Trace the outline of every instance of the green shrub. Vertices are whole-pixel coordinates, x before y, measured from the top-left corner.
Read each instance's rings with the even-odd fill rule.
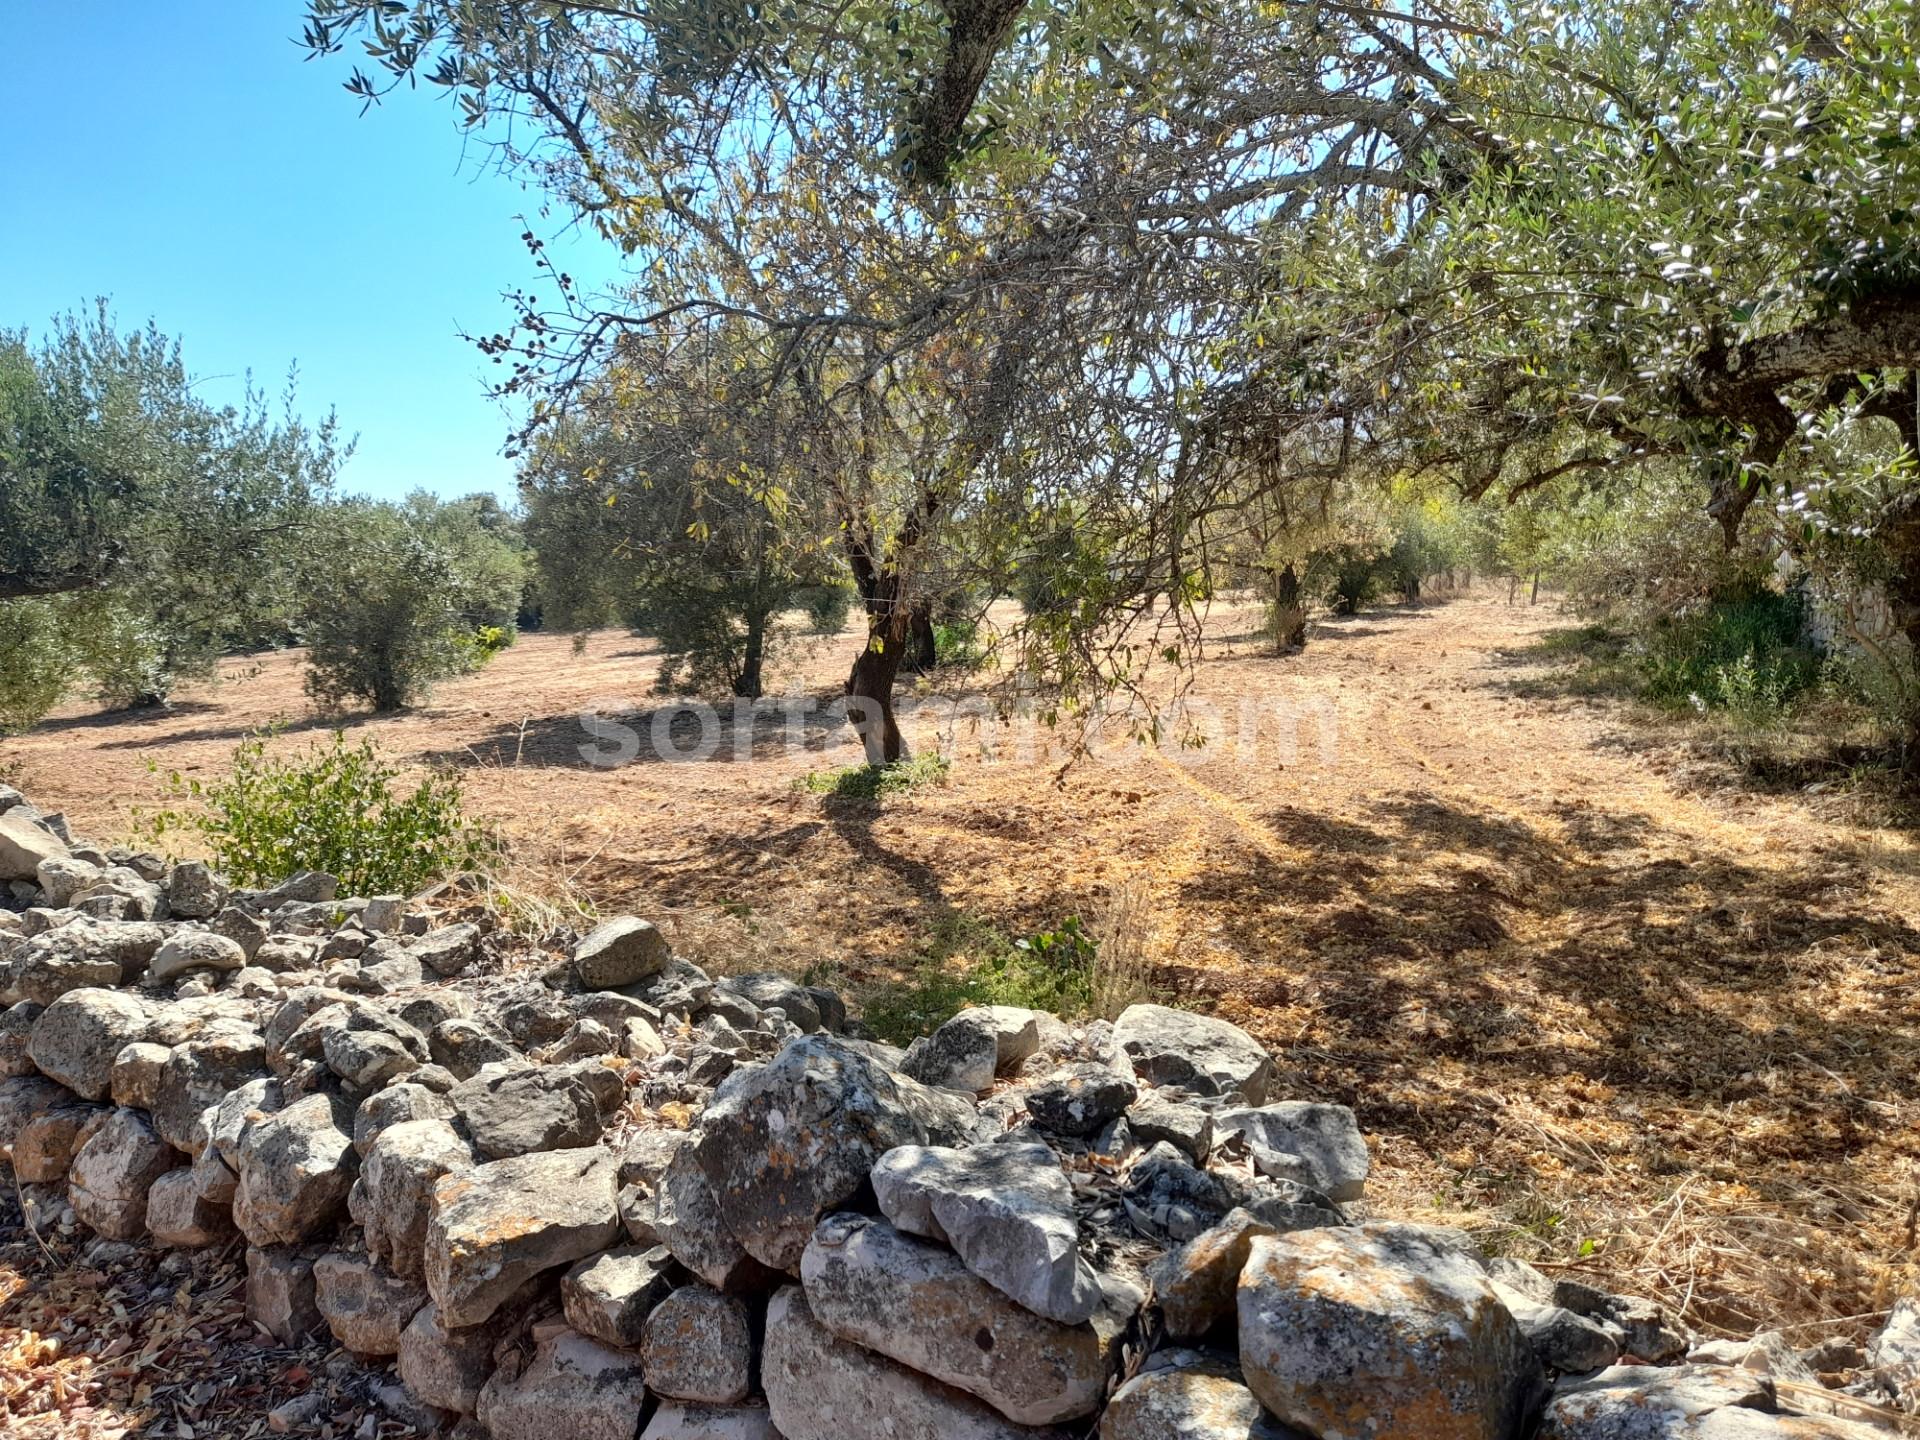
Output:
[[[1795,699],[1820,683],[1822,658],[1805,640],[1805,608],[1800,596],[1744,585],[1712,600],[1698,612],[1657,624],[1647,636],[1643,664],[1646,694],[1659,703],[1705,711],[1725,711],[1756,724],[1777,716]]]
[[[451,769],[433,772],[408,794],[395,786],[399,771],[383,762],[369,741],[352,745],[336,730],[327,745],[311,745],[303,757],[269,757],[262,737],[249,738],[237,748],[229,775],[208,782],[171,773],[165,779],[167,797],[190,808],[161,810],[145,818],[145,828],[157,841],[179,832],[195,833],[210,847],[215,865],[240,885],[268,886],[301,869],[317,869],[337,876],[348,894],[410,893],[453,872],[488,869],[495,847],[489,836],[464,815],[462,780]]]
[[[951,770],[951,762],[937,753],[929,753],[918,757],[885,765],[859,764],[828,771],[810,772],[798,782],[799,789],[844,800],[875,801],[927,784],[944,782]]]
[[[965,1007],[1003,1004],[1050,1011],[1069,1018],[1087,1013],[1094,1002],[1099,978],[1100,946],[1078,917],[1068,917],[1055,928],[1016,939],[979,918],[956,914],[939,921],[907,982],[875,989],[862,998],[862,1020],[874,1033],[890,1043],[903,1044],[932,1031]]]
[[[936,623],[934,627],[936,660],[938,665],[971,672],[985,668],[989,657],[987,646],[982,642],[978,623],[970,619],[957,619],[947,622]]]
[[[809,628],[815,635],[834,635],[840,633],[848,624],[854,592],[845,585],[831,584],[810,587],[799,592],[797,597],[808,617]]]
[[[0,734],[19,733],[31,728],[58,704],[66,690],[75,662],[66,640],[61,616],[55,602],[33,599],[0,601]]]

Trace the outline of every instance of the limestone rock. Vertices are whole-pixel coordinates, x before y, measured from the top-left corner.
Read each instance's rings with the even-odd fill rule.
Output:
[[[67,855],[69,847],[55,835],[32,821],[17,806],[0,814],[0,881],[36,881],[38,866],[47,861]]]
[[[108,1095],[114,1062],[123,1047],[142,1038],[148,1022],[147,1009],[134,997],[108,989],[85,988],[70,991],[47,1006],[35,1023],[27,1049],[40,1072],[64,1084],[85,1099],[98,1101]]]
[[[109,1094],[115,1104],[151,1110],[155,1107],[166,1065],[171,1056],[171,1047],[147,1041],[134,1041],[124,1046],[114,1058],[109,1077]]]
[[[977,1007],[967,1012],[992,1029],[996,1044],[996,1075],[1010,1075],[1041,1048],[1043,1027],[1047,1022],[1060,1023],[1051,1016],[1025,1007],[994,1005]]]
[[[667,1402],[661,1404],[641,1434],[640,1440],[782,1440],[773,1426],[770,1413],[764,1405],[712,1406]]]
[[[175,932],[153,956],[149,971],[156,981],[169,981],[193,971],[219,971],[238,970],[247,964],[247,956],[238,943],[222,935],[200,930],[181,930]]]
[[[1191,1352],[1178,1351],[1154,1356],[1152,1365],[1117,1389],[1102,1418],[1099,1440],[1312,1440],[1266,1414],[1235,1368]]]
[[[1216,1136],[1221,1145],[1233,1140],[1245,1145],[1259,1174],[1303,1184],[1337,1201],[1362,1199],[1371,1158],[1352,1111],[1346,1106],[1305,1102],[1285,1102],[1254,1109],[1228,1110],[1216,1118]]]
[[[353,1137],[356,1150],[364,1157],[380,1134],[393,1126],[411,1121],[449,1119],[454,1113],[451,1103],[443,1096],[414,1080],[390,1085],[368,1097],[356,1110]]]
[[[526,1064],[525,1056],[479,1021],[456,1017],[444,1020],[434,1026],[429,1035],[431,1059],[464,1081],[470,1079],[486,1066],[500,1064]]]
[[[259,1033],[250,1030],[221,1028],[173,1047],[156,1087],[152,1112],[157,1130],[174,1147],[191,1152],[195,1145],[194,1128],[203,1111],[246,1083],[260,1077],[265,1064],[265,1045]]]
[[[842,1213],[823,1220],[804,1256],[801,1272],[809,1308],[817,1321],[835,1334],[980,1398],[1009,1419],[1028,1426],[1061,1422],[1096,1413],[1119,1362],[1119,1346],[1141,1297],[1116,1285],[1087,1324],[1066,1325],[1034,1315],[970,1272],[950,1250],[909,1237],[884,1222]]]
[[[425,1254],[426,1281],[445,1326],[472,1325],[483,1321],[525,1281],[540,1272],[569,1264],[612,1243],[621,1231],[615,1203],[616,1161],[600,1150],[572,1150],[524,1155],[488,1163],[437,1182]]]
[[[741,1300],[700,1284],[677,1288],[651,1310],[642,1324],[639,1349],[648,1386],[657,1393],[675,1399],[729,1406],[747,1398],[752,1382],[753,1338],[747,1305]]]
[[[571,957],[575,975],[583,989],[614,989],[641,981],[660,973],[667,965],[670,950],[665,937],[651,922],[631,916],[620,916],[606,920],[575,944]]]
[[[447,1098],[482,1154],[495,1159],[541,1151],[592,1146],[604,1129],[598,1103],[582,1077],[559,1069],[528,1066],[476,1075],[455,1088]]]
[[[771,1062],[731,1077],[706,1110],[690,1146],[721,1204],[728,1225],[748,1253],[773,1269],[790,1270],[797,1264],[819,1218],[861,1192],[878,1157],[899,1146],[918,1145],[957,1128],[956,1105],[971,1118],[972,1106],[887,1071],[829,1036],[809,1036],[791,1040]]]
[[[966,1009],[945,1022],[924,1042],[916,1042],[902,1067],[903,1073],[928,1085],[980,1094],[990,1089],[996,1076],[1000,1046],[998,1031],[990,1017]]]
[[[15,1142],[21,1130],[37,1116],[56,1106],[75,1102],[79,1098],[63,1086],[36,1073],[0,1079],[0,1149],[9,1149]]]
[[[1147,1272],[1168,1335],[1176,1339],[1199,1339],[1235,1313],[1238,1283],[1255,1239],[1275,1235],[1275,1229],[1244,1209],[1235,1209],[1219,1224],[1156,1261]]]
[[[475,1411],[482,1388],[494,1371],[493,1350],[498,1335],[494,1326],[482,1325],[450,1330],[440,1325],[436,1306],[429,1302],[416,1311],[400,1337],[397,1367],[406,1386],[420,1401],[441,1409],[469,1415]]]
[[[32,1074],[37,1070],[28,1051],[33,1026],[45,1007],[33,1001],[23,1001],[0,1009],[0,1079]],[[0,936],[0,971],[4,971],[4,936]]]
[[[1084,1061],[1027,1088],[1025,1103],[1035,1126],[1049,1134],[1077,1138],[1095,1135],[1126,1112],[1137,1096],[1137,1088],[1129,1079],[1107,1066]]]
[[[246,1312],[249,1318],[287,1346],[297,1345],[326,1325],[315,1303],[314,1266],[320,1251],[290,1246],[250,1247],[247,1252]]]
[[[168,908],[172,916],[183,919],[209,919],[226,907],[228,888],[203,861],[186,861],[175,865],[168,874],[166,885]]]
[[[234,1204],[235,1220],[253,1246],[296,1243],[323,1232],[339,1218],[360,1163],[334,1100],[318,1093],[296,1101],[276,1113],[262,1116],[247,1126],[233,1160],[239,1183]]]
[[[49,1184],[65,1181],[74,1155],[111,1111],[111,1107],[75,1102],[59,1104],[38,1114],[21,1127],[13,1142],[11,1160],[15,1175],[20,1182]]]
[[[872,1170],[872,1185],[883,1213],[899,1230],[948,1243],[972,1272],[1035,1314],[1073,1326],[1088,1321],[1102,1301],[1101,1288],[1090,1266],[1080,1254],[1071,1185],[1052,1151],[1044,1144],[1007,1142],[960,1150],[937,1147],[904,1146],[886,1154]]]
[[[1212,1116],[1204,1109],[1167,1098],[1159,1092],[1149,1091],[1138,1098],[1127,1113],[1127,1124],[1134,1137],[1147,1147],[1160,1143],[1172,1144],[1197,1163],[1204,1164],[1212,1148],[1214,1129]]]
[[[463,974],[480,955],[481,935],[478,927],[471,923],[460,923],[433,931],[412,943],[408,948],[412,956],[439,976],[451,977]]]
[[[762,1377],[773,1425],[786,1440],[849,1440],[853,1437],[884,1436],[889,1440],[1063,1440],[1066,1432],[1019,1427],[977,1399],[833,1335],[814,1318],[799,1287],[791,1285],[773,1296],[767,1318]]]
[[[1873,1440],[1886,1435],[1885,1430],[1827,1417],[1777,1415],[1771,1382],[1747,1370],[1697,1366],[1655,1367],[1617,1366],[1590,1377],[1562,1382],[1545,1411],[1538,1440]]]
[[[318,1258],[313,1269],[316,1305],[337,1340],[356,1354],[379,1356],[398,1354],[402,1330],[428,1298],[419,1280],[400,1277],[368,1257],[335,1251]]]
[[[674,1290],[681,1269],[665,1246],[624,1246],[582,1260],[569,1269],[561,1280],[561,1297],[567,1321],[577,1331],[611,1346],[632,1347],[640,1345],[646,1319]]]
[[[1176,1086],[1201,1095],[1239,1096],[1249,1106],[1264,1104],[1272,1068],[1266,1049],[1237,1026],[1216,1018],[1153,1004],[1139,1004],[1128,1007],[1113,1024],[1113,1040],[1140,1078],[1153,1086]]]
[[[197,1167],[171,1170],[155,1179],[148,1191],[146,1225],[158,1245],[179,1248],[199,1248],[221,1243],[235,1234],[230,1205],[208,1195]],[[222,1164],[215,1155],[213,1163]]]
[[[1324,1440],[1506,1440],[1518,1433],[1544,1390],[1544,1376],[1522,1332],[1473,1258],[1415,1226],[1378,1225],[1314,1230],[1255,1239],[1237,1291],[1241,1362],[1249,1388],[1279,1418]]]
[[[368,1255],[384,1262],[397,1276],[410,1280],[423,1274],[424,1248],[431,1219],[436,1186],[443,1177],[469,1170],[476,1161],[471,1148],[445,1120],[429,1119],[399,1123],[382,1130],[366,1152],[360,1179],[367,1211],[363,1225]]]
[[[136,1110],[116,1109],[75,1153],[68,1173],[69,1197],[77,1217],[104,1237],[116,1240],[133,1240],[145,1231],[148,1190],[155,1180],[179,1163],[180,1156],[164,1142],[147,1118]]]
[[[659,1179],[655,1194],[651,1228],[658,1240],[687,1269],[713,1287],[728,1293],[743,1293],[771,1288],[777,1281],[777,1274],[747,1253],[730,1228],[716,1194],[690,1145],[684,1144],[677,1149]]]
[[[647,1397],[641,1367],[634,1356],[568,1331],[541,1342],[526,1369],[511,1379],[505,1370],[496,1371],[482,1388],[476,1412],[495,1440],[632,1440]]]

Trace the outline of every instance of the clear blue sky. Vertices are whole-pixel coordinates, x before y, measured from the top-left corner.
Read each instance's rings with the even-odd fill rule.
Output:
[[[532,280],[516,214],[529,216],[559,264],[590,285],[612,276],[612,251],[538,216],[541,196],[484,168],[485,150],[465,147],[449,101],[433,89],[397,93],[365,115],[343,89],[348,57],[310,63],[294,42],[302,27],[300,0],[0,0],[0,328],[41,329],[51,315],[107,295],[124,324],[152,319],[183,339],[187,362],[211,399],[235,398],[247,370],[277,397],[290,362],[300,365],[300,409],[314,415],[332,405],[360,447],[340,479],[343,490],[394,496],[419,486],[451,495],[487,488],[511,496],[512,465],[498,453],[509,424],[482,386],[491,365],[458,335],[502,329],[511,316],[499,293]]]

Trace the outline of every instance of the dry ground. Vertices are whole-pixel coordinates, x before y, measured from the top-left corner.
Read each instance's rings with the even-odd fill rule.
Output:
[[[797,776],[854,758],[850,751],[787,753],[773,717],[710,762],[594,768],[581,759],[583,706],[645,705],[656,659],[647,641],[600,632],[577,655],[564,638],[529,635],[484,673],[443,687],[423,710],[353,725],[394,755],[466,765],[474,804],[504,828],[520,881],[669,919],[685,953],[716,967],[821,967],[855,988],[899,971],[946,918],[979,916],[1015,934],[1103,912],[1126,892],[1155,987],[1246,1025],[1280,1053],[1283,1095],[1350,1102],[1376,1141],[1379,1204],[1397,1213],[1469,1225],[1488,1244],[1663,1298],[1709,1334],[1788,1324],[1796,1341],[1865,1334],[1907,1275],[1920,1190],[1920,860],[1908,835],[1855,826],[1820,796],[1762,794],[1693,763],[1672,732],[1649,731],[1615,707],[1553,696],[1532,646],[1566,617],[1486,595],[1319,624],[1304,654],[1273,659],[1250,634],[1252,611],[1217,611],[1196,691],[1233,718],[1250,699],[1308,716],[1291,757],[1274,741],[1169,754],[1120,745],[1056,778],[1057,758],[980,758],[982,734],[960,727],[950,782],[871,806],[828,800],[795,788]],[[229,666],[230,681],[191,692],[167,715],[65,714],[0,750],[13,779],[92,836],[117,837],[158,790],[148,766],[216,774],[247,732],[278,719],[294,746],[322,732],[300,693],[298,655]],[[858,642],[851,634],[806,648],[778,682],[828,695]],[[844,742],[815,711],[804,711],[812,745]]]

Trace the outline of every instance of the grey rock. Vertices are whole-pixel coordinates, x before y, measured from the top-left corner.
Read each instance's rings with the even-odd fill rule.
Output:
[[[321,1251],[290,1246],[250,1247],[247,1252],[246,1312],[249,1318],[286,1346],[299,1345],[326,1326],[315,1301],[314,1265]]]
[[[522,1067],[497,1072],[485,1070],[455,1088],[447,1098],[480,1152],[493,1160],[538,1151],[591,1146],[604,1130],[599,1106],[584,1077],[553,1068]]]
[[[1220,1019],[1158,1005],[1140,1004],[1128,1007],[1113,1024],[1113,1041],[1130,1062],[1139,1078],[1154,1086],[1177,1086],[1200,1095],[1237,1096],[1250,1106],[1264,1104],[1273,1067],[1264,1047],[1238,1027]]]
[[[1072,1066],[1029,1087],[1024,1098],[1034,1126],[1049,1134],[1075,1138],[1095,1135],[1126,1112],[1137,1096],[1137,1087],[1123,1075],[1104,1065],[1088,1062]]]
[[[774,1060],[731,1077],[704,1113],[691,1145],[733,1233],[747,1252],[771,1268],[789,1270],[796,1265],[819,1218],[860,1193],[878,1157],[897,1146],[925,1144],[936,1132],[952,1133],[957,1107],[971,1120],[971,1105],[886,1071],[829,1036],[807,1036],[790,1041]]]
[[[999,1033],[991,1019],[972,1010],[961,1012],[940,1026],[924,1043],[916,1043],[902,1068],[905,1074],[928,1085],[978,1094],[990,1090],[996,1075],[999,1051]]]
[[[142,1038],[149,1022],[146,1008],[135,998],[112,990],[85,988],[68,992],[44,1008],[34,1025],[28,1047],[29,1055],[42,1073],[68,1087],[87,1100],[99,1100],[108,1095],[114,1062],[123,1047]]]
[[[133,1240],[145,1231],[148,1192],[153,1182],[180,1162],[180,1155],[163,1141],[146,1117],[136,1110],[115,1109],[73,1156],[68,1177],[68,1196],[78,1219],[105,1237],[116,1240]]]
[[[351,1124],[328,1095],[309,1095],[247,1125],[232,1162],[239,1180],[234,1205],[235,1220],[253,1247],[296,1243],[321,1233],[338,1220],[360,1165],[347,1128]]]
[[[782,1440],[773,1426],[770,1413],[764,1405],[708,1406],[669,1401],[661,1404],[641,1433],[640,1440]]]
[[[148,1191],[146,1225],[157,1245],[176,1248],[200,1248],[226,1242],[235,1232],[230,1206],[206,1194],[197,1165],[193,1168],[171,1170],[154,1179]]]
[[[1032,1314],[970,1272],[950,1250],[906,1235],[884,1222],[842,1213],[823,1220],[804,1256],[801,1272],[809,1307],[816,1320],[831,1332],[982,1399],[1010,1420],[1029,1425],[1053,1424],[1096,1413],[1120,1362],[1120,1345],[1142,1297],[1115,1284],[1088,1323],[1067,1326]]]
[[[169,912],[178,919],[205,919],[213,917],[225,907],[229,895],[228,887],[216,876],[204,861],[186,861],[175,865],[167,875],[166,892]]]
[[[759,972],[725,978],[718,983],[720,989],[745,999],[762,1012],[776,1008],[783,1011],[788,1021],[804,1033],[817,1033],[825,1028],[818,998],[814,991],[776,972]]]
[[[228,904],[211,918],[209,930],[234,941],[248,958],[248,962],[276,972],[303,967],[287,963],[284,958],[275,963],[259,958],[270,932],[266,921],[242,907]]]
[[[889,1152],[875,1165],[870,1178],[882,1212],[900,1231],[948,1243],[972,1272],[1036,1314],[1071,1326],[1088,1322],[1102,1301],[1101,1287],[1090,1265],[1079,1253],[1072,1187],[1053,1152],[1043,1144],[1011,1142],[966,1150],[908,1145]]]
[[[571,1440],[632,1440],[647,1397],[640,1362],[630,1353],[611,1349],[583,1336],[565,1331],[540,1343],[526,1369],[513,1377],[505,1369],[497,1370],[481,1390],[477,1407],[478,1418],[496,1440],[552,1440],[559,1435]]]
[[[1116,1391],[1102,1418],[1099,1440],[1313,1440],[1267,1414],[1247,1386],[1237,1367],[1189,1350],[1157,1354],[1144,1369]]]
[[[499,1332],[490,1324],[448,1330],[439,1323],[437,1307],[428,1302],[415,1313],[400,1337],[397,1368],[407,1388],[422,1402],[444,1410],[473,1415],[482,1389],[494,1370],[493,1351]]]
[[[1416,1226],[1377,1225],[1318,1229],[1254,1240],[1238,1288],[1239,1356],[1248,1386],[1274,1416],[1324,1440],[1392,1440],[1418,1435],[1460,1440],[1508,1440],[1519,1432],[1545,1391],[1545,1377],[1523,1333],[1474,1259]]]
[[[35,823],[16,806],[0,814],[0,881],[35,881],[39,866],[46,861],[67,855],[69,847],[50,831]]]
[[[617,1054],[621,1047],[613,1033],[596,1021],[589,1019],[576,1020],[569,1029],[545,1054],[546,1061],[553,1063]]]
[[[617,1166],[612,1156],[597,1150],[567,1150],[498,1160],[438,1181],[425,1250],[427,1284],[445,1326],[473,1325],[486,1320],[523,1282],[544,1271],[561,1267],[607,1247],[621,1232],[615,1203]]]
[[[650,922],[631,916],[618,916],[603,922],[575,944],[571,956],[574,973],[583,989],[614,989],[644,980],[661,972],[669,959],[669,947],[664,935]]]
[[[471,998],[457,991],[435,988],[410,997],[396,1008],[395,1013],[399,1019],[424,1035],[430,1036],[435,1027],[449,1019],[473,1019],[477,1013],[475,1004]]]
[[[118,985],[129,975],[120,958],[97,944],[99,927],[73,923],[37,936],[18,946],[0,973],[0,998],[11,1002],[28,1001],[46,1006],[69,991],[85,987],[109,987]]]
[[[175,932],[153,955],[149,972],[156,981],[170,981],[194,971],[224,971],[240,969],[247,964],[247,956],[237,942],[209,931],[184,929]]]
[[[336,900],[339,892],[338,878],[323,872],[301,870],[270,889],[257,893],[252,900],[261,910],[271,912],[285,905],[307,905],[322,904]]]
[[[641,1344],[646,1319],[674,1290],[683,1272],[664,1246],[624,1246],[578,1262],[561,1278],[561,1297],[567,1321],[577,1331],[611,1346],[635,1347]]]
[[[464,1173],[476,1163],[472,1149],[444,1119],[407,1120],[382,1129],[366,1151],[361,1177],[366,1213],[363,1225],[368,1255],[383,1262],[399,1277],[411,1279],[423,1274],[424,1252],[438,1181],[450,1174]]]
[[[1204,1164],[1212,1148],[1214,1128],[1212,1116],[1200,1107],[1167,1098],[1159,1092],[1148,1091],[1138,1098],[1127,1113],[1127,1123],[1134,1137],[1148,1147],[1161,1142],[1172,1144],[1197,1163]]]
[[[639,1350],[648,1386],[655,1392],[674,1399],[730,1406],[746,1399],[752,1385],[753,1337],[748,1307],[742,1300],[702,1285],[688,1285],[673,1291],[654,1307],[642,1323]]]
[[[421,1282],[396,1275],[365,1256],[335,1251],[319,1258],[314,1264],[315,1304],[337,1340],[348,1349],[360,1355],[381,1356],[398,1354],[403,1329],[428,1298]]]
[[[1216,1140],[1222,1147],[1232,1142],[1245,1147],[1259,1173],[1277,1179],[1301,1183],[1337,1201],[1362,1198],[1371,1158],[1352,1111],[1346,1106],[1305,1102],[1285,1102],[1254,1109],[1237,1109],[1221,1112],[1216,1121]]]
[[[418,1068],[422,1060],[399,1035],[387,1030],[353,1029],[343,1026],[326,1031],[322,1040],[322,1054],[328,1068],[349,1085],[363,1092],[373,1090]]]
[[[688,1270],[713,1287],[728,1293],[742,1293],[772,1288],[779,1275],[749,1254],[733,1233],[717,1195],[690,1144],[679,1145],[661,1173],[655,1191],[651,1229],[658,1240]]]
[[[526,1063],[526,1056],[482,1023],[470,1019],[452,1018],[438,1023],[429,1034],[432,1061],[443,1066],[461,1080],[468,1080],[488,1065]]]
[[[155,1126],[170,1145],[190,1153],[195,1150],[195,1126],[204,1110],[259,1075],[265,1066],[266,1047],[258,1032],[237,1028],[218,1027],[172,1047],[155,1089],[152,1113]]]
[[[1555,1281],[1549,1302],[1602,1325],[1617,1342],[1623,1356],[1660,1366],[1683,1358],[1690,1345],[1690,1336],[1657,1304],[1644,1298],[1607,1293],[1577,1280],[1565,1279]]]
[[[33,1001],[22,1001],[0,1009],[0,1079],[36,1073],[36,1069],[28,1050],[33,1025],[46,1007]],[[4,960],[0,958],[0,969],[4,969]]]
[[[462,923],[439,929],[411,942],[408,948],[412,955],[442,978],[463,975],[481,956],[481,936],[478,926],[471,923]]]
[[[46,905],[57,908],[66,908],[77,894],[99,879],[104,868],[64,853],[41,861],[36,870],[36,878]]]
[[[665,1014],[692,1015],[705,1007],[715,990],[715,983],[706,972],[690,962],[670,956],[667,963],[656,973],[623,989],[623,993],[649,1004]]]
[[[1064,1440],[1065,1432],[1017,1426],[979,1400],[833,1335],[814,1318],[799,1287],[791,1285],[774,1295],[768,1310],[762,1377],[773,1424],[785,1440],[849,1440],[853,1437],[883,1436],[890,1440]]]
[[[369,1096],[358,1108],[355,1115],[353,1136],[355,1148],[364,1158],[379,1135],[392,1126],[412,1121],[451,1119],[454,1112],[451,1103],[442,1095],[421,1084],[410,1080],[390,1085]]]

